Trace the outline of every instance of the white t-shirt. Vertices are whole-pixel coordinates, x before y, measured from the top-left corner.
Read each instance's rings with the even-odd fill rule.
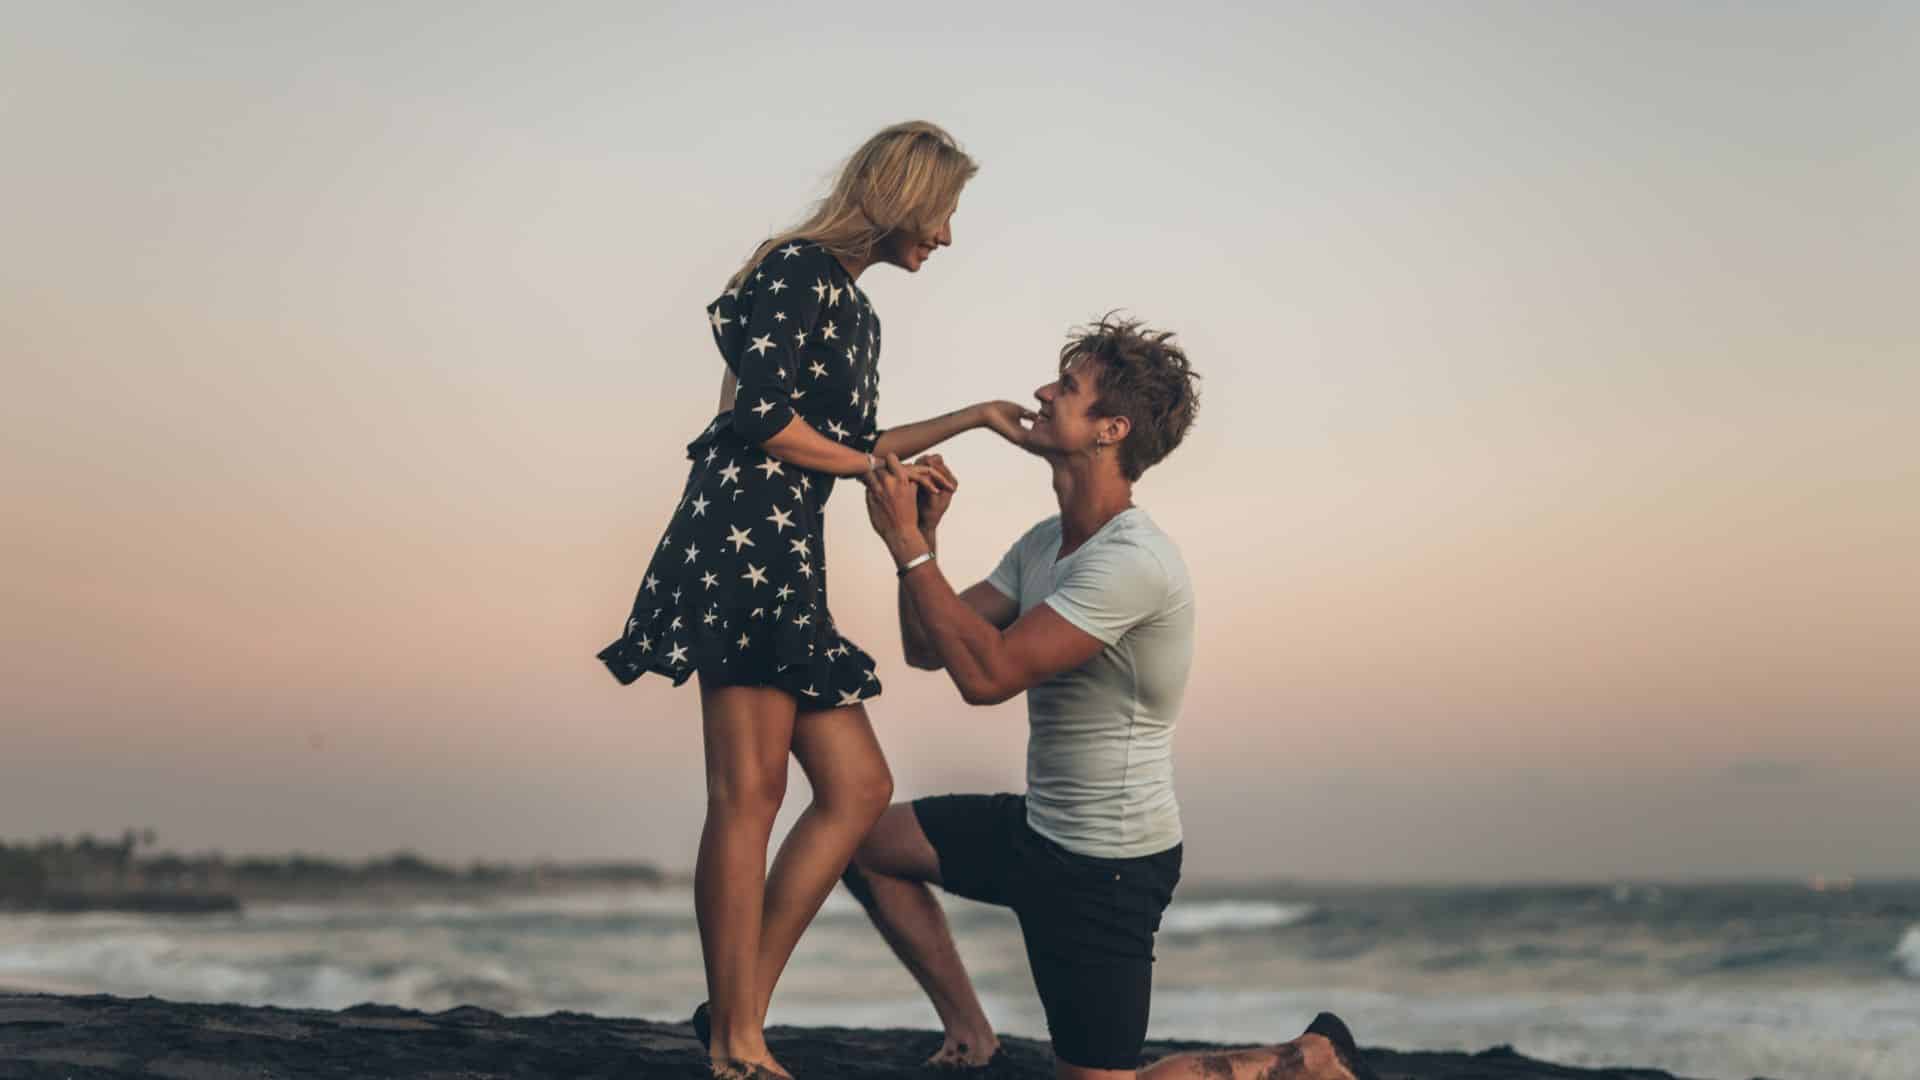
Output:
[[[1072,851],[1094,857],[1125,858],[1156,854],[1182,841],[1182,829],[1173,787],[1172,739],[1193,655],[1194,607],[1191,580],[1177,547],[1141,508],[1130,508],[1113,517],[1071,555],[1058,560],[1063,528],[1057,515],[1038,524],[1012,546],[987,581],[1019,605],[1022,616],[1042,601],[1075,626],[1106,645],[1089,663],[1044,681],[1028,690],[1030,732],[1027,761],[1027,814],[1030,827]]]

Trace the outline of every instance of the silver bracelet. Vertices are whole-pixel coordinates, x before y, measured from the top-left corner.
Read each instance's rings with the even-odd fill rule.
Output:
[[[933,561],[934,555],[933,551],[928,551],[912,558],[898,569],[897,576],[904,577],[907,572],[924,563]]]
[[[876,460],[874,456],[871,452],[866,452],[867,464],[865,475],[870,475],[876,470],[877,466]]]

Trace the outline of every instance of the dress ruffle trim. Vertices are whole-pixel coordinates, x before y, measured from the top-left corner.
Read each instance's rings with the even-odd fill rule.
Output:
[[[882,688],[872,656],[838,633],[830,618],[823,617],[818,608],[798,600],[747,607],[699,603],[691,594],[682,601],[639,611],[628,623],[625,633],[597,655],[623,686],[650,672],[666,676],[678,687],[700,671],[712,685],[767,685],[766,671],[773,671],[772,683],[803,702],[829,707],[856,703],[878,695]]]

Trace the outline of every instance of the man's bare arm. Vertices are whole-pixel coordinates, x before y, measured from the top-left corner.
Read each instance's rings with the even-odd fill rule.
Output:
[[[1067,621],[1046,604],[1039,604],[1003,630],[955,593],[934,561],[910,570],[902,582],[919,616],[922,633],[966,702],[977,705],[998,704],[1057,674],[1080,667],[1098,655],[1104,643]],[[983,583],[967,590],[971,594],[982,588],[998,593],[990,584]]]
[[[911,666],[924,670],[938,670],[945,666],[941,656],[928,637],[911,590],[903,578],[899,588],[899,599],[903,644],[907,661]],[[1019,614],[1016,602],[987,581],[981,581],[968,588],[958,599],[996,629],[1004,629],[1015,621]],[[935,540],[930,534],[927,538],[931,550]]]

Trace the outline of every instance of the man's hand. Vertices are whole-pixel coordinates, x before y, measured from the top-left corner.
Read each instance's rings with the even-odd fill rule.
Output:
[[[957,479],[939,454],[924,455],[914,462],[914,466],[926,469],[932,483],[918,486],[918,526],[923,535],[931,537],[950,506],[957,488]]]
[[[898,563],[930,550],[920,530],[917,491],[934,484],[933,471],[923,465],[904,465],[895,454],[888,453],[883,466],[866,475],[867,505],[871,525],[888,546]]]

